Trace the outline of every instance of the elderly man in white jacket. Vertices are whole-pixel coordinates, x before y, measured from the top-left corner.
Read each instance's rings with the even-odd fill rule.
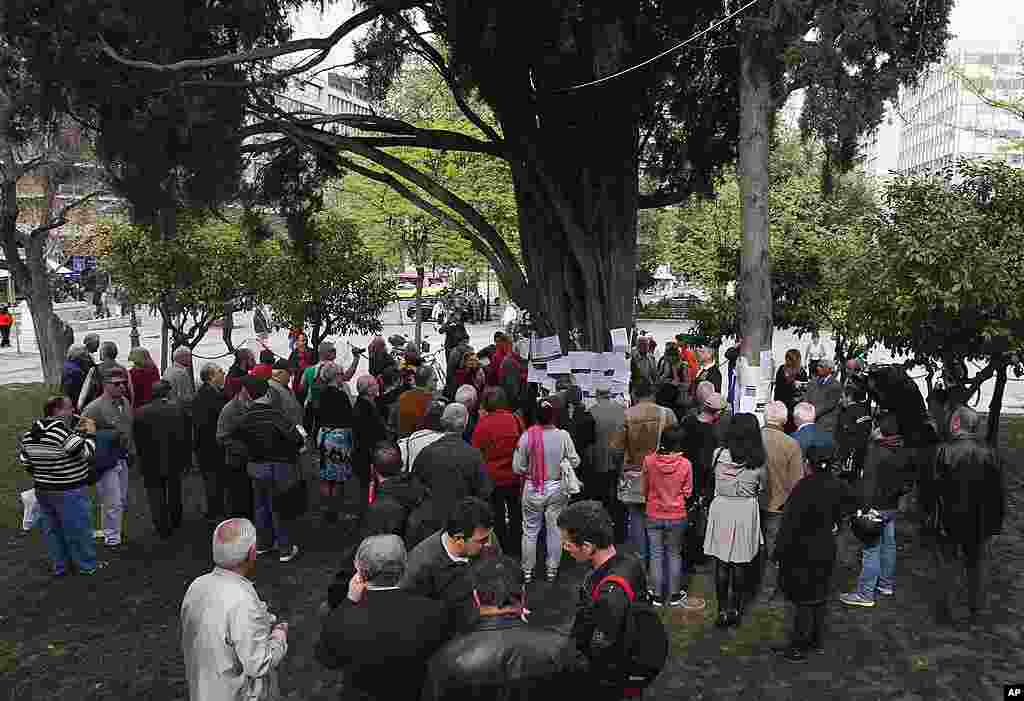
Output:
[[[213,535],[214,570],[194,580],[186,592],[181,611],[183,651],[191,701],[271,701],[280,697],[276,670],[287,652],[287,623],[279,623],[260,599],[251,581],[256,561],[256,529],[248,519],[228,519],[217,526]]]

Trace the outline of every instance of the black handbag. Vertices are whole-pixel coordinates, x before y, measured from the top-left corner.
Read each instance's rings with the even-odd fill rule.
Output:
[[[878,542],[882,534],[884,523],[882,516],[874,509],[867,510],[858,510],[851,518],[851,529],[855,536],[864,544],[870,546]]]

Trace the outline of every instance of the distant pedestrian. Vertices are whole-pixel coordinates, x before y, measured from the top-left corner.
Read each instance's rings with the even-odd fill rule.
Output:
[[[7,305],[0,305],[0,347],[10,347],[10,337],[12,328],[14,324],[14,318],[10,313]]]

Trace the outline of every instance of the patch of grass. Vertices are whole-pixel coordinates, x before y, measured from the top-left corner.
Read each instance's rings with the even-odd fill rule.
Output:
[[[709,577],[702,575],[694,575],[691,580],[689,590],[689,597],[704,599],[707,606],[702,610],[690,610],[683,608],[661,608],[659,613],[666,626],[670,642],[670,655],[676,657],[685,656],[690,645],[701,638],[707,632],[713,630],[716,609],[711,592],[713,587],[709,586]]]
[[[18,436],[29,428],[32,421],[40,417],[45,400],[55,393],[53,389],[41,383],[26,384],[11,384],[0,386],[0,407],[4,407],[0,415],[0,528],[20,529],[22,512],[21,492],[31,487],[31,479],[17,461],[16,449]],[[0,647],[0,668],[4,651]]]
[[[8,640],[0,639],[0,675],[12,674],[16,669],[18,665],[18,654],[19,650],[17,644]]]

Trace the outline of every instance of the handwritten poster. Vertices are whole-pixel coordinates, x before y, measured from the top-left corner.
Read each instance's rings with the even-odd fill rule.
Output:
[[[612,347],[613,351],[624,352],[629,351],[629,343],[627,331],[625,328],[619,328],[615,329],[611,329],[610,332]]]
[[[530,348],[531,360],[543,362],[563,356],[559,338],[557,335],[547,337],[539,338],[535,336],[531,337]]]
[[[547,375],[569,374],[572,370],[570,359],[571,353],[570,356],[563,356],[548,361],[547,366]]]

